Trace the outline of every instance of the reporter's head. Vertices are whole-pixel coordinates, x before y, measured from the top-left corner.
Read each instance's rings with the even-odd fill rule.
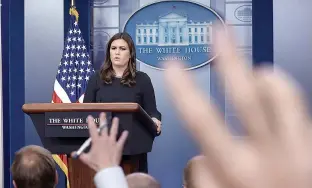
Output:
[[[31,145],[22,148],[15,153],[15,158],[11,167],[11,171],[13,179],[13,184],[15,188],[54,188],[58,182],[58,179],[55,162],[50,152],[39,146]]]
[[[129,188],[159,188],[161,187],[159,183],[158,183],[156,179],[149,175],[144,173],[133,173],[126,176],[128,177],[126,177],[128,184]]]

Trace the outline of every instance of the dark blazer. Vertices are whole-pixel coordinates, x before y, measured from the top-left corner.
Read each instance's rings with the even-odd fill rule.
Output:
[[[157,109],[154,90],[150,77],[144,72],[137,71],[135,81],[136,79],[136,84],[130,87],[120,84],[120,78],[114,78],[111,84],[106,84],[101,80],[99,71],[97,71],[90,77],[84,98],[84,103],[106,103],[125,102],[138,103],[146,112],[150,117],[155,117],[161,121],[161,113]],[[119,117],[119,133],[124,130],[129,130],[129,135],[127,141],[125,145],[123,155],[133,155],[142,153],[146,153],[151,151],[153,142],[156,135],[151,133],[146,124],[137,117],[130,113],[117,113],[109,115]]]

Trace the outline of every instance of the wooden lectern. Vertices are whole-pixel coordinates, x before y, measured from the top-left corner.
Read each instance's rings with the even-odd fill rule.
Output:
[[[88,115],[93,115],[94,118],[98,118],[100,112],[106,112],[109,123],[113,117],[119,117],[119,136],[123,130],[128,130],[129,132],[128,138],[125,144],[123,155],[133,155],[141,153],[147,153],[151,151],[154,139],[157,135],[157,129],[152,119],[143,109],[139,104],[135,103],[49,103],[33,103],[31,104],[24,104],[22,108],[24,112],[29,115],[35,127],[43,145],[43,146],[54,154],[69,154],[73,151],[77,150],[85,140],[89,137],[89,133],[87,127],[86,119]],[[71,158],[68,161],[70,186],[76,188],[83,187],[94,187],[93,179],[95,172],[79,161]],[[127,175],[132,172],[137,168],[137,164],[130,161],[122,164],[121,165]]]

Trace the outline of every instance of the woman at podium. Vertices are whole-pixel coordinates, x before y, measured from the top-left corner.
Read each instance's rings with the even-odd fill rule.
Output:
[[[154,122],[159,134],[161,130],[161,114],[157,109],[154,90],[151,80],[146,73],[136,70],[136,52],[134,43],[130,35],[124,32],[115,34],[108,42],[107,47],[105,60],[101,68],[90,77],[84,98],[84,103],[123,103],[128,102],[133,103],[137,103],[144,109]],[[121,162],[121,167],[124,162],[129,161],[135,162],[139,165],[135,172],[148,172],[147,157],[147,153],[132,153],[129,155],[124,155]],[[135,139],[143,139],[139,137]],[[140,141],[144,143],[144,140]]]

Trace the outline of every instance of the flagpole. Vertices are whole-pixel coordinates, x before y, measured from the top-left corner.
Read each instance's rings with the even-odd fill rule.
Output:
[[[69,12],[70,15],[74,15],[76,17],[76,21],[78,22],[79,14],[77,10],[76,9],[75,4],[75,0],[71,0],[71,6]]]

